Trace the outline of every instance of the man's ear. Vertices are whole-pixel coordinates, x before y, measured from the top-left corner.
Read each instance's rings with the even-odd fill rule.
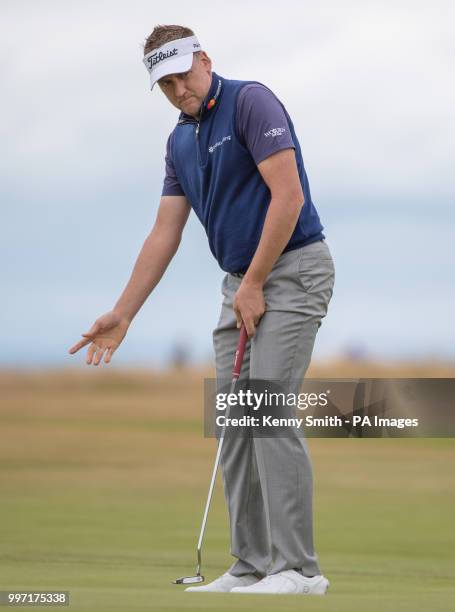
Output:
[[[203,51],[203,50],[199,52],[199,61],[203,64],[205,68],[207,68],[211,70],[212,62],[211,60],[205,51]]]

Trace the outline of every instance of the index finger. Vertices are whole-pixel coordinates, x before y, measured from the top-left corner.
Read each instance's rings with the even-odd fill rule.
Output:
[[[71,347],[68,352],[71,354],[73,354],[88,344],[92,341],[91,338],[87,338],[80,341]]]
[[[243,321],[244,324],[247,332],[248,338],[250,338],[254,336],[255,332],[255,327],[254,322],[252,318],[244,318]]]

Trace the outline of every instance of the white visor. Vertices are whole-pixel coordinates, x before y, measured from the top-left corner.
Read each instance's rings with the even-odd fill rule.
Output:
[[[191,68],[193,59],[193,53],[201,50],[201,46],[196,36],[192,36],[184,38],[173,40],[150,52],[144,56],[143,61],[151,77],[151,90],[157,81],[164,76],[171,74],[185,72]]]

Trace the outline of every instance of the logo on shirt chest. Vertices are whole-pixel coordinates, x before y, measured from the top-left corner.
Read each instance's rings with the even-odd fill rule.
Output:
[[[231,135],[229,135],[224,137],[219,141],[210,146],[209,147],[208,149],[209,153],[213,153],[217,147],[218,147],[225,143],[223,142],[230,141],[231,139]]]

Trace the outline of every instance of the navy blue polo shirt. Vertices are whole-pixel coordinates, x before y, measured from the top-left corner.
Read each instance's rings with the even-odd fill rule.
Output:
[[[166,150],[166,172],[162,195],[185,195],[205,229],[211,250],[223,270],[229,272],[246,272],[258,246],[271,198],[271,194],[257,167],[262,160],[281,149],[294,148],[305,202],[293,233],[283,252],[301,247],[324,238],[323,229],[313,202],[298,140],[290,117],[282,103],[269,88],[258,82],[226,79],[212,71],[212,82],[207,96],[203,103],[199,120],[182,112],[177,124],[168,139]]]

